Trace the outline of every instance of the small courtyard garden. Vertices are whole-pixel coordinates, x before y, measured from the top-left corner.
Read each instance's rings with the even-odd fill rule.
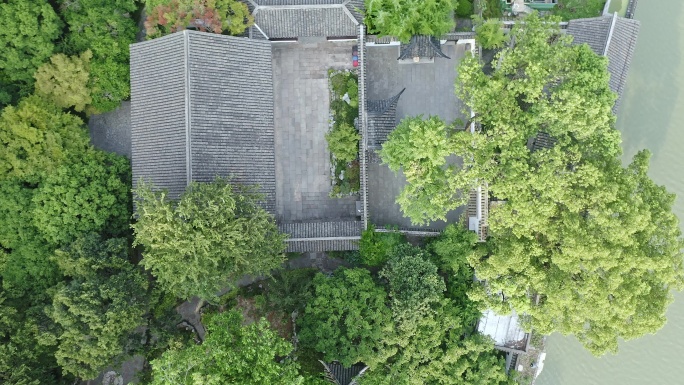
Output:
[[[343,197],[357,193],[360,188],[360,168],[358,159],[360,134],[355,126],[355,120],[359,113],[358,90],[358,77],[354,71],[330,69],[328,73],[330,90],[330,130],[325,136],[331,156],[331,174],[332,184],[331,197]]]

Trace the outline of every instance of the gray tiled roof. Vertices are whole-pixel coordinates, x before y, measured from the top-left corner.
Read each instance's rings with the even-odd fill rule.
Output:
[[[571,20],[568,24],[567,33],[573,36],[575,44],[588,44],[593,51],[600,55],[603,55],[612,22],[613,16],[602,16],[600,17],[580,19]]]
[[[280,223],[278,226],[281,232],[287,234],[292,238],[314,238],[337,237],[343,237],[360,236],[363,229],[362,221],[329,221],[327,222],[304,222]]]
[[[250,28],[250,36],[254,38],[279,39],[292,39],[300,37],[349,37],[357,35],[357,27],[363,20],[362,12],[363,8],[363,0],[242,0],[246,2],[255,19],[255,25]]]
[[[286,252],[316,252],[339,251],[359,250],[359,240],[333,239],[329,240],[313,240],[291,241],[286,242],[287,245]]]
[[[333,251],[358,250],[358,240],[363,229],[363,221],[329,221],[327,222],[312,222],[290,223],[282,223],[278,224],[279,230],[284,233],[289,235],[287,252],[314,252]]]
[[[609,15],[595,18],[571,20],[568,25],[567,32],[573,36],[575,44],[587,43],[595,53],[607,57],[609,62],[608,69],[610,73],[610,88],[619,96],[613,109],[616,113],[625,86],[627,75],[634,52],[639,31],[640,25],[639,21],[625,18],[614,15]]]
[[[179,33],[132,45],[130,49],[131,91],[131,122],[132,126],[131,139],[133,181],[134,185],[143,177],[157,187],[167,189],[171,198],[176,199],[181,195],[187,185],[187,150],[185,108],[186,88],[184,41],[183,34]]]
[[[552,149],[555,144],[556,140],[547,133],[543,132],[538,132],[531,142],[530,149],[532,152],[543,149]]]
[[[192,31],[184,31],[158,39],[131,45],[132,111],[132,158],[134,178],[150,178],[159,188],[168,188],[174,199],[182,192],[189,181],[210,181],[216,176],[231,176],[236,183],[253,185],[258,184],[266,198],[265,207],[272,212],[275,206],[275,163],[272,70],[270,42]],[[177,154],[171,162],[164,162],[167,153]],[[175,170],[171,174],[159,167]]]
[[[410,59],[416,57],[432,58],[436,57],[440,57],[449,59],[449,57],[441,51],[441,44],[439,39],[433,36],[421,35],[414,35],[408,44],[401,44],[400,56],[399,56],[398,60]]]
[[[380,149],[382,145],[387,139],[388,135],[393,131],[396,126],[396,108],[400,97],[405,90],[403,88],[399,93],[390,98],[382,100],[368,100],[366,104],[368,118],[367,137],[367,144],[369,149]]]
[[[357,23],[347,14],[345,6],[340,5],[335,7],[305,8],[271,7],[260,7],[255,10],[254,16],[256,25],[269,39],[280,38],[290,38],[319,36],[328,37],[356,36]]]
[[[340,385],[350,385],[355,379],[367,369],[367,366],[360,364],[355,364],[348,368],[345,367],[340,363],[336,361],[335,362],[327,363],[326,367],[329,371],[329,375],[332,375],[333,379]]]

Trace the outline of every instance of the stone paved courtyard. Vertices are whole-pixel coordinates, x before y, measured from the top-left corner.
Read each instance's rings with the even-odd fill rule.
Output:
[[[354,42],[302,41],[298,43],[274,43],[273,49],[275,110],[276,208],[276,219],[283,222],[330,219],[355,219],[357,196],[340,199],[328,197],[331,189],[330,173],[330,156],[325,139],[325,134],[328,130],[329,96],[327,72],[329,68],[352,69],[351,52]]]
[[[457,74],[456,68],[465,53],[465,46],[450,43],[442,46],[443,52],[452,59],[435,58],[433,63],[401,63],[396,59],[399,55],[399,46],[367,46],[367,84],[368,100],[383,99],[393,96],[402,89],[406,88],[397,105],[397,124],[403,117],[419,115],[436,115],[450,123],[464,118],[462,114],[463,105],[455,94],[454,84]],[[438,221],[422,227],[413,225],[409,219],[403,216],[395,200],[407,182],[402,173],[396,175],[385,165],[374,163],[368,166],[368,200],[370,219],[376,226],[394,225],[404,228],[427,228],[441,231],[447,224],[443,221]],[[464,208],[460,208],[447,214],[447,220],[451,223],[459,219]]]

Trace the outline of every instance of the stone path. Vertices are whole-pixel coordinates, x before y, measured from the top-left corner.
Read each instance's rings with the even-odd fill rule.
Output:
[[[330,156],[325,138],[329,125],[329,94],[327,72],[330,68],[352,68],[351,57],[351,48],[354,42],[328,42],[324,40],[318,42],[291,44],[285,43],[273,44],[275,113],[276,175],[276,220],[284,222],[327,219],[354,219],[356,197],[339,199],[328,197],[331,189],[330,173]]]

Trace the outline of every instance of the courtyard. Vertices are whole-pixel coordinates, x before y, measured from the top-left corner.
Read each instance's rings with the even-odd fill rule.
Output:
[[[451,59],[435,58],[433,62],[406,63],[397,60],[400,53],[398,45],[376,45],[367,47],[366,61],[367,81],[367,100],[387,99],[405,88],[398,102],[396,112],[396,124],[404,117],[422,115],[426,118],[432,115],[439,116],[448,123],[453,123],[458,119],[465,120],[463,113],[464,106],[456,96],[454,85],[457,75],[457,66],[465,54],[466,45],[449,42],[441,46],[443,51]],[[403,216],[395,200],[407,182],[401,172],[396,175],[386,166],[372,161],[368,166],[368,208],[371,222],[379,228],[388,225],[408,229],[442,230],[448,222],[438,221],[423,227],[414,226],[409,219]],[[460,208],[447,213],[447,219],[449,223],[458,221],[464,208]]]
[[[348,41],[333,42],[322,39],[302,39],[297,43],[274,43],[272,49],[273,54],[274,88],[276,183],[276,219],[280,222],[295,222],[317,220],[355,220],[357,195],[343,198],[330,198],[331,184],[331,164],[325,136],[329,126],[329,103],[328,69],[352,69],[351,52],[356,42]]]

